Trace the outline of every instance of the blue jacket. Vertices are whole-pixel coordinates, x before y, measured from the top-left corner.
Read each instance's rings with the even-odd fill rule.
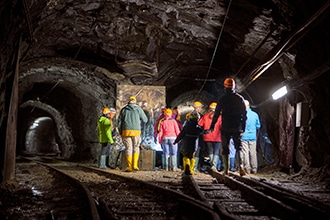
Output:
[[[242,136],[242,141],[256,141],[256,137],[257,129],[259,129],[261,127],[259,117],[257,113],[253,111],[249,108],[247,108],[247,117],[245,131]]]

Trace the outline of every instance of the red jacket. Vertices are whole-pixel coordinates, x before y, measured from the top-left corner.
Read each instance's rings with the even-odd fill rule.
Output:
[[[216,123],[213,131],[207,134],[204,134],[204,141],[209,142],[221,142],[221,135],[220,131],[222,122],[222,119],[220,115]],[[209,129],[213,118],[214,112],[211,111],[204,115],[203,116],[199,121],[198,123],[204,130]]]

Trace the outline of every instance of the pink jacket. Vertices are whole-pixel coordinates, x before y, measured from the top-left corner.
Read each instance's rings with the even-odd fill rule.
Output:
[[[221,142],[221,135],[220,131],[222,122],[222,118],[221,115],[220,115],[215,125],[214,129],[211,133],[205,134],[204,135],[204,141],[211,142]],[[203,115],[203,116],[199,121],[198,123],[204,130],[209,129],[212,122],[214,112],[208,112],[207,114]]]
[[[174,139],[179,135],[180,131],[178,124],[176,120],[170,117],[166,117],[164,121],[163,119],[160,124],[160,129],[158,135],[158,142],[161,143],[164,138],[174,138]]]

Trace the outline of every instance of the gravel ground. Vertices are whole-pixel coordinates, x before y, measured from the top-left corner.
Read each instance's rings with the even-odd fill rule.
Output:
[[[31,164],[21,165],[16,166],[16,179],[0,184],[0,219],[25,219],[29,220],[34,219],[83,219],[88,214],[84,211],[89,209],[89,204],[86,203],[81,190],[71,187],[71,182],[69,182],[65,179],[61,179],[64,181],[55,181],[59,178],[64,178],[56,173],[52,172],[43,166],[31,166]]]
[[[36,195],[39,192],[50,195],[47,196],[54,198],[48,200],[56,205],[57,197],[60,201],[61,196],[66,193],[63,187],[58,187],[53,181],[53,179],[49,173],[45,172],[45,168],[38,168],[30,170],[26,170],[26,166],[17,163],[16,170],[16,179],[0,184],[0,219],[38,219],[38,213],[46,212],[54,208],[47,205],[45,201],[40,200],[40,196]],[[323,174],[325,172],[320,169],[313,169],[308,172],[301,172],[300,174],[290,175],[272,169],[266,170],[261,170],[257,175],[249,175],[252,177],[266,180],[273,183],[296,191],[307,192],[309,189],[324,192],[322,200],[330,202],[330,187],[328,176]],[[174,183],[181,182],[181,178],[182,172],[160,171],[149,171],[127,172],[117,169],[107,169],[107,171],[120,175],[138,179],[145,181],[157,183]],[[209,177],[206,173],[197,172],[195,176],[200,179]],[[97,178],[102,178],[97,175],[90,177],[92,181],[98,181]],[[96,167],[96,166],[90,163],[90,166]],[[320,199],[320,195],[315,196]],[[300,184],[291,184],[294,182]]]

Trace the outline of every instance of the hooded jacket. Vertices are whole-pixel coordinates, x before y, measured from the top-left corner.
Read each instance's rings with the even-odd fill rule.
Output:
[[[112,136],[112,130],[111,123],[109,118],[103,115],[102,114],[99,118],[98,123],[98,134],[99,142],[102,143],[108,143],[113,144],[114,142]]]
[[[141,107],[135,104],[130,103],[123,107],[120,112],[118,119],[118,128],[121,135],[122,136],[140,136],[141,134],[141,120],[144,124],[145,123],[149,120],[148,119]]]

